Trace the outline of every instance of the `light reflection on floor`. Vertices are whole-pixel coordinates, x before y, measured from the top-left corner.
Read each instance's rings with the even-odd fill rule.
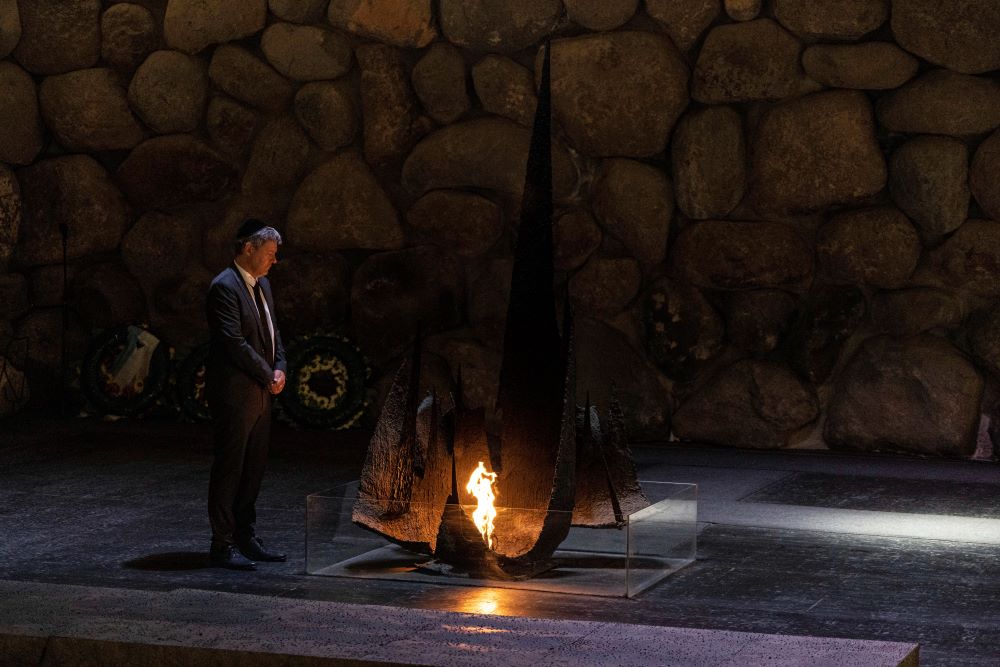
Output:
[[[487,615],[496,615],[505,616],[516,615],[517,611],[511,591],[505,589],[487,588],[476,588],[465,591],[459,596],[453,609],[455,611]]]

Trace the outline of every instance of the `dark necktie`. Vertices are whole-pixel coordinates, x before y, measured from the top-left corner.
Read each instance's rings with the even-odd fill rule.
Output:
[[[273,347],[269,324],[268,323],[267,311],[265,310],[263,293],[261,285],[258,279],[253,290],[262,330],[265,349],[265,358],[269,364],[273,364]]]

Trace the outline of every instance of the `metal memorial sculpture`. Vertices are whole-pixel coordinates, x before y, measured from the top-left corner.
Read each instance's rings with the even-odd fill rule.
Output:
[[[485,409],[470,409],[462,402],[460,369],[457,395],[419,397],[420,338],[394,378],[370,443],[352,516],[353,521],[412,551],[427,554],[456,571],[495,579],[524,579],[553,567],[552,556],[572,526],[623,527],[628,514],[648,505],[640,489],[624,431],[622,410],[613,397],[604,425],[594,405],[577,406],[572,313],[567,299],[561,330],[556,312],[553,263],[550,56],[547,44],[527,165],[506,323],[503,356],[496,407],[502,426],[499,433],[487,433]]]

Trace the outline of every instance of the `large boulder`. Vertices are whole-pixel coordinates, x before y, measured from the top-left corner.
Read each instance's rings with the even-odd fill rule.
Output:
[[[166,41],[171,48],[194,54],[211,45],[249,37],[264,28],[267,15],[267,0],[168,0],[163,26]]]
[[[746,151],[742,121],[739,114],[730,107],[716,106],[689,111],[678,124],[671,143],[671,161],[678,207],[687,216],[694,219],[703,219],[726,216],[743,198],[747,182]]]
[[[5,58],[11,53],[18,43],[20,39],[22,30],[19,10],[17,0],[0,0],[0,58]]]
[[[466,87],[466,73],[464,59],[461,52],[456,48],[444,42],[439,42],[432,45],[414,67],[411,76],[414,89],[428,115],[440,124],[447,124],[453,122],[466,113],[471,107]]]
[[[42,160],[18,171],[23,203],[23,219],[16,257],[19,263],[24,266],[61,263],[63,259],[61,225],[67,230],[67,257],[71,260],[116,249],[125,231],[128,220],[124,200],[104,168],[91,157],[82,155],[69,155]]]
[[[958,72],[973,74],[983,73],[1000,68],[1000,42],[995,38],[1000,32],[1000,6],[992,0],[954,0],[944,3],[934,0],[893,0],[891,26],[896,41],[907,50],[933,63]]]
[[[490,249],[497,241],[503,230],[502,212],[496,203],[479,195],[455,190],[433,190],[416,201],[406,214],[408,224],[414,229],[421,240],[445,248],[463,257],[476,257]]]
[[[0,272],[5,271],[10,263],[19,237],[22,220],[22,202],[20,186],[16,174],[0,163]]]
[[[477,51],[488,51],[504,53],[515,52],[536,43],[550,33],[557,25],[563,8],[561,0],[509,0],[501,3],[494,0],[439,0],[439,18],[442,32],[447,39],[455,45]]]
[[[0,63],[0,118],[5,119],[0,125],[0,162],[18,165],[28,164],[34,160],[42,146],[42,129],[34,81],[29,74],[13,63],[4,61]]]
[[[553,224],[554,258],[555,269],[562,271],[568,271],[580,267],[602,243],[603,235],[601,229],[586,210],[580,209],[575,209],[560,215]]]
[[[710,31],[699,53],[692,79],[692,98],[708,104],[780,99],[791,95],[803,88],[803,78],[799,64],[801,42],[771,19],[764,18],[744,23],[719,25]]]
[[[213,146],[225,155],[238,160],[246,154],[257,126],[258,116],[253,110],[223,95],[216,95],[209,101],[205,122],[207,133]]]
[[[727,15],[734,21],[747,21],[755,19],[762,10],[763,0],[724,0],[724,7]]]
[[[785,367],[770,361],[743,360],[721,370],[699,390],[679,406],[673,418],[673,433],[684,440],[755,449],[773,449],[786,447],[793,443],[796,432],[811,423],[819,416],[820,408],[815,392]]]
[[[40,75],[57,74],[90,67],[96,64],[101,54],[101,41],[100,22],[101,0],[31,0],[27,2],[21,0],[18,4],[20,18],[21,34],[13,53],[14,58],[28,71]]]
[[[968,182],[968,152],[965,144],[957,139],[938,136],[920,136],[910,140],[895,150],[890,159],[889,186],[893,201],[913,220],[925,242],[934,245],[944,236],[958,228],[967,218],[970,194]]]
[[[484,111],[510,119],[522,125],[531,127],[537,102],[533,75],[529,69],[504,56],[488,54],[473,66],[471,73],[475,90]]]
[[[68,318],[68,326],[64,333],[64,312],[62,308],[36,308],[16,322],[14,333],[15,337],[30,341],[22,370],[28,375],[33,400],[42,399],[39,405],[45,405],[44,401],[60,400],[62,389],[62,379],[60,375],[62,356],[62,343],[66,341],[66,356],[70,364],[81,360],[88,344],[87,333],[72,312]]]
[[[1000,129],[981,143],[975,152],[969,172],[969,188],[975,199],[990,218],[1000,222]]]
[[[879,331],[896,336],[910,336],[926,331],[938,329],[949,331],[955,330],[961,325],[963,318],[963,308],[958,298],[950,291],[927,287],[915,287],[905,289],[880,292],[872,296],[871,309],[871,321]]]
[[[254,141],[249,160],[242,179],[241,190],[245,193],[261,195],[280,192],[294,187],[299,181],[305,167],[310,148],[309,141],[304,132],[294,118],[287,114],[273,119],[263,127]]]
[[[513,267],[513,260],[509,258],[485,258],[472,264],[468,270],[466,298],[468,321],[480,341],[496,350],[502,350]]]
[[[29,297],[28,281],[22,273],[0,273],[0,303],[4,304],[0,320],[15,320],[27,312],[30,304]],[[4,338],[0,338],[5,345],[9,342]]]
[[[103,61],[112,68],[124,74],[130,74],[145,60],[147,56],[159,47],[161,39],[159,28],[153,14],[146,8],[138,4],[122,3],[113,5],[104,11],[101,17],[101,56]]]
[[[993,79],[962,74],[943,69],[935,69],[915,79],[880,100],[877,111],[880,124],[890,131],[917,134],[939,134],[962,137],[986,133],[1000,126],[1000,83]]]
[[[874,41],[855,44],[817,44],[807,47],[802,55],[802,66],[808,76],[825,86],[843,88],[881,90],[897,88],[907,82],[917,73],[920,61],[891,42]]]
[[[1000,339],[997,335],[1000,325],[1000,309],[994,304],[972,314],[965,326],[965,336],[969,350],[979,363],[995,376],[1000,376]]]
[[[869,451],[898,451],[917,454],[968,456],[975,452],[980,403],[984,388],[984,380],[970,362],[944,339],[928,335],[899,339],[883,336],[869,339],[850,360],[839,377],[829,406],[824,428],[824,440],[833,449]]]
[[[530,130],[505,119],[486,117],[457,123],[438,130],[419,143],[405,161],[402,172],[402,181],[405,187],[416,195],[434,189],[451,188],[455,189],[478,188],[498,191],[512,196],[519,200],[523,189],[526,163],[531,135]],[[567,150],[554,141],[552,149],[553,169],[553,191],[556,199],[566,199],[575,192],[577,181],[577,170]]]
[[[187,217],[172,216],[153,212],[141,216],[124,237],[121,248],[122,259],[130,274],[134,276],[149,294],[162,284],[179,280],[187,271],[190,264],[199,260],[201,225],[197,220]]]
[[[403,48],[421,48],[433,41],[437,34],[434,23],[434,12],[431,0],[339,0],[329,2],[327,16],[329,23],[336,27],[364,37]]]
[[[632,255],[646,268],[661,262],[666,255],[667,241],[673,213],[673,194],[671,185],[664,173],[655,167],[634,160],[622,159],[612,159],[606,161],[592,191],[594,212],[606,232],[618,238]]]
[[[379,366],[405,351],[421,326],[423,333],[430,333],[454,327],[460,322],[463,300],[462,272],[458,262],[453,257],[431,246],[420,246],[402,250],[371,255],[357,270],[353,278],[351,294],[351,322],[355,337],[363,351]]]
[[[58,263],[30,268],[26,274],[28,278],[30,304],[35,308],[46,308],[60,306],[64,303],[64,297],[67,293],[64,286],[63,266]],[[68,265],[66,269],[66,288],[73,282],[81,271],[86,270],[86,266]]]
[[[214,50],[209,67],[209,76],[219,89],[236,99],[268,112],[278,112],[286,107],[294,92],[293,85],[271,67],[245,49],[231,44],[224,44]]]
[[[972,219],[967,221],[930,254],[930,264],[934,271],[948,286],[965,288],[979,294],[991,296],[1000,296],[1000,221]]]
[[[91,329],[105,329],[121,325],[136,324],[147,320],[145,295],[136,280],[123,265],[117,262],[107,262],[91,266],[81,272],[78,277],[70,286],[70,297],[72,306],[84,324]]]
[[[200,266],[192,265],[190,271],[176,281],[164,283],[157,287],[152,297],[151,316],[151,326],[167,341],[176,346],[193,347],[203,344],[208,341],[208,327],[205,315],[208,290],[213,275]]]
[[[640,0],[564,0],[568,17],[572,21],[594,32],[611,30],[619,27],[628,21],[635,13]]]
[[[885,22],[889,15],[888,0],[844,0],[834,3],[815,2],[814,0],[775,0],[773,7],[775,17],[788,29],[798,34],[812,38],[853,40],[875,30]]]
[[[59,143],[70,151],[96,151],[130,149],[145,138],[145,131],[130,110],[124,89],[113,71],[106,68],[93,68],[47,77],[40,86],[39,101],[43,117]]]
[[[118,181],[131,203],[139,209],[161,209],[187,205],[195,201],[215,201],[232,190],[236,182],[236,172],[223,156],[191,135],[179,134],[152,138],[137,146],[120,165],[117,174]]]
[[[588,398],[605,415],[613,392],[619,401],[625,414],[625,430],[628,438],[638,440],[660,438],[670,422],[671,400],[668,381],[651,366],[636,349],[631,346],[626,336],[612,326],[593,318],[582,317],[575,319],[574,342],[577,357],[576,370],[577,403],[582,404]]]
[[[772,108],[762,118],[753,139],[750,189],[754,208],[760,212],[802,212],[819,210],[831,205],[861,200],[877,193],[885,186],[887,174],[885,160],[875,136],[875,126],[869,101],[862,92],[842,90],[817,93],[783,103]]]
[[[690,283],[713,289],[743,289],[776,287],[795,288],[808,284],[813,274],[813,249],[794,227],[782,223],[709,220],[690,224],[681,231],[673,245],[672,261],[675,272]]]
[[[357,105],[349,82],[344,81],[332,82],[309,82],[300,88],[294,99],[294,114],[299,123],[318,147],[326,151],[333,151],[352,143],[358,131],[359,122]]]
[[[645,348],[650,358],[666,376],[674,380],[687,381],[692,379],[714,358],[721,352],[725,333],[723,321],[698,289],[690,285],[667,279],[660,279],[651,285],[642,298],[643,340]]]
[[[851,285],[833,285],[822,284],[814,286],[808,295],[800,316],[788,334],[786,341],[786,356],[801,376],[818,385],[827,380],[838,362],[846,342],[862,323],[866,313],[866,305],[864,295],[858,287]]]
[[[368,166],[357,156],[349,152],[340,154],[316,168],[303,179],[292,200],[287,219],[287,234],[289,242],[299,248],[318,252],[353,248],[372,249],[396,249],[404,247],[405,237],[395,209]]]
[[[664,27],[667,33],[680,50],[687,51],[697,42],[705,29],[714,22],[720,11],[720,4],[718,0],[689,0],[681,3],[674,0],[646,0],[644,4],[649,15]]]
[[[772,289],[756,289],[730,292],[725,304],[726,331],[730,342],[746,352],[755,355],[764,355],[776,349],[782,342],[790,327],[798,306],[798,301],[795,296],[785,291]]]
[[[665,38],[649,32],[614,32],[557,40],[552,43],[551,74],[552,114],[576,149],[588,155],[646,157],[663,151],[673,126],[688,103],[688,69],[676,48]]]
[[[357,48],[356,56],[361,72],[361,95],[365,157],[373,166],[397,160],[406,154],[427,130],[429,122],[419,116],[417,101],[411,88],[401,50],[382,44],[367,44]]]
[[[268,6],[271,13],[277,17],[287,21],[302,24],[319,23],[324,17],[330,0],[268,0]]]
[[[904,285],[916,267],[921,253],[920,239],[913,225],[901,211],[891,207],[879,207],[836,214],[818,231],[816,246],[819,265],[826,277],[836,282],[859,283],[878,288],[895,288]]]
[[[350,271],[348,263],[340,254],[326,252],[322,254],[297,254],[286,260],[281,261],[270,270],[269,276],[276,294],[276,299],[280,304],[280,322],[282,334],[286,341],[295,336],[329,328],[344,322],[350,300]]]
[[[573,275],[569,282],[569,296],[580,314],[603,318],[611,318],[624,310],[638,293],[642,283],[642,272],[638,263],[632,258],[605,258],[593,257]]]
[[[132,107],[149,128],[159,134],[190,132],[198,128],[204,113],[208,89],[208,81],[204,64],[199,59],[178,51],[164,51],[153,52],[135,72],[128,89],[128,98]]]
[[[335,32],[312,26],[299,26],[288,23],[275,23],[267,28],[261,38],[261,48],[270,64],[279,72],[289,78],[302,81],[314,81],[340,78],[350,70],[352,59],[352,50],[349,41],[343,36]]]

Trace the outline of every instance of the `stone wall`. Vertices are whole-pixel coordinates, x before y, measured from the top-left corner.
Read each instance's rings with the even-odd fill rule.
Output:
[[[247,216],[264,218],[286,234],[283,261],[272,272],[286,337],[328,326],[349,330],[381,376],[391,372],[423,320],[431,376],[445,383],[461,364],[467,399],[487,405],[496,379],[517,208],[534,104],[539,45],[551,37],[558,279],[577,308],[580,388],[602,403],[613,380],[624,398],[634,438],[677,438],[753,447],[819,446],[968,456],[995,405],[992,375],[1000,370],[1000,81],[1000,5],[994,0],[850,0],[834,3],[803,0],[171,0],[0,0],[0,338],[30,336],[29,376],[40,386],[58,363],[62,293],[60,225],[68,229],[70,348],[75,357],[96,329],[143,320],[181,352],[205,340],[203,301],[207,280],[227,262],[234,229]]]

